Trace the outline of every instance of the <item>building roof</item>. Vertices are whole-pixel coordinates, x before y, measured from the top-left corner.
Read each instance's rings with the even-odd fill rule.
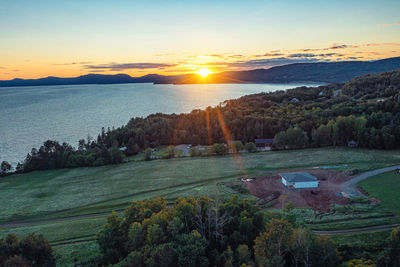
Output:
[[[237,140],[229,140],[228,139],[227,144],[231,144],[237,142],[243,143],[241,142],[243,141]]]
[[[317,181],[317,178],[306,172],[295,172],[293,173],[280,173],[279,175],[283,178],[288,182],[310,182]]]
[[[262,144],[266,143],[271,144],[273,143],[274,139],[255,139],[255,144]]]

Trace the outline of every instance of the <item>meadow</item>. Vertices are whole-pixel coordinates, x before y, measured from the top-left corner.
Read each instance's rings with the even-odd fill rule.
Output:
[[[394,171],[392,172],[384,173],[367,179],[359,183],[359,186],[369,193],[369,196],[377,198],[382,201],[381,205],[387,209],[397,214],[400,214],[400,174]]]
[[[14,175],[0,179],[0,202],[2,206],[0,213],[0,238],[10,233],[14,233],[21,238],[30,232],[42,233],[48,238],[60,256],[58,265],[70,264],[75,257],[83,257],[89,252],[78,249],[88,243],[87,249],[95,250],[96,244],[92,241],[84,243],[78,242],[84,240],[93,240],[105,222],[106,216],[113,210],[122,211],[132,201],[164,196],[170,204],[179,196],[201,195],[226,197],[236,192],[231,189],[220,185],[225,182],[235,181],[241,177],[251,177],[269,174],[283,170],[303,169],[327,166],[338,166],[339,171],[364,171],[397,164],[400,162],[400,152],[342,148],[320,148],[316,149],[246,153],[235,156],[186,158],[177,158],[165,160],[141,161],[130,161],[123,164],[107,166],[43,171]],[[386,217],[388,213],[375,211],[378,217]],[[328,223],[327,219],[316,223]],[[314,224],[314,228],[324,228]],[[245,194],[241,197],[253,197]],[[345,220],[351,216],[346,214]]]
[[[397,164],[400,160],[400,153],[396,151],[387,151],[340,148],[324,148],[322,149],[312,149],[256,153],[246,153],[235,156],[192,158],[179,158],[173,159],[136,162],[108,166],[44,171],[36,171],[31,173],[8,176],[0,180],[0,201],[3,207],[0,211],[0,223],[18,220],[26,220],[31,221],[85,214],[104,212],[121,209],[128,205],[131,201],[150,198],[161,195],[171,202],[179,196],[198,195],[212,195],[219,194],[217,184],[221,182],[232,181],[244,176],[250,177],[287,169],[347,164],[342,171],[354,169],[361,171]]]

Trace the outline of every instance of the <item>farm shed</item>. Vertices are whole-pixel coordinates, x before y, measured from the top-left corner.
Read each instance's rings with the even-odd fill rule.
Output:
[[[295,188],[315,188],[319,186],[319,184],[317,178],[308,173],[304,172],[296,172],[292,173],[281,173],[279,174],[282,179],[282,183],[286,186],[292,186]]]

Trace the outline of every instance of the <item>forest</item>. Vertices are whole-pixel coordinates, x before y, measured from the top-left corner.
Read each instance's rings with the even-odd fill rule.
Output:
[[[288,90],[248,95],[237,99],[227,100],[215,107],[208,107],[203,110],[195,110],[186,114],[152,114],[145,118],[137,117],[130,120],[124,127],[104,130],[94,139],[90,137],[80,140],[77,150],[67,143],[60,144],[55,141],[46,141],[43,146],[30,152],[23,163],[18,164],[15,172],[27,172],[35,170],[85,166],[97,166],[122,162],[125,156],[134,155],[151,146],[184,144],[209,145],[237,140],[244,142],[252,142],[257,138],[274,138],[273,149],[289,149],[330,146],[344,146],[353,141],[358,147],[380,149],[400,149],[400,70],[377,74],[359,77],[342,84],[332,84],[316,87],[301,87]],[[127,147],[123,152],[119,149]]]
[[[346,261],[347,266],[399,266],[400,240],[400,228],[394,229],[388,238],[377,259],[348,259],[341,256],[352,254],[345,251],[339,251],[334,242],[327,236],[315,234],[296,220],[295,216],[288,212],[292,207],[288,204],[282,212],[264,211],[248,199],[241,199],[234,194],[231,198],[224,200],[201,197],[178,198],[173,205],[167,207],[166,200],[160,197],[142,201],[134,201],[121,213],[113,212],[107,217],[107,222],[97,235],[98,251],[76,263],[75,266],[113,266],[117,267],[140,266],[223,266],[227,267],[266,266],[282,267],[287,266],[338,266]],[[20,241],[12,234],[0,240],[0,266],[55,266],[55,255],[47,240],[42,236],[31,234]]]

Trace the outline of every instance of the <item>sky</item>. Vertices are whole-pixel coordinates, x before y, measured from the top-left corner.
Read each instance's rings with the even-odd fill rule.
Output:
[[[117,0],[47,0],[1,0],[0,11],[0,80],[19,78],[37,78],[50,76],[71,77],[92,73],[110,74],[125,73],[136,77],[152,73],[168,75],[195,72],[204,69],[214,72],[263,68],[297,62],[340,61],[347,60],[372,60],[400,56],[400,0],[362,1],[354,0],[316,1],[312,0],[306,1],[206,0],[199,1],[183,0],[153,1]]]

